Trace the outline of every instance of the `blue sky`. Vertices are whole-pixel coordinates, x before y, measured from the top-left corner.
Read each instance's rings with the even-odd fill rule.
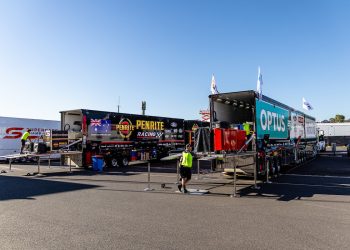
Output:
[[[199,110],[208,108],[211,76],[214,72],[219,93],[256,89],[257,71],[260,65],[263,76],[263,94],[302,111],[302,97],[306,98],[315,109],[305,112],[320,121],[342,114],[350,119],[349,88],[350,44],[350,2],[338,0],[290,0],[232,0],[228,1],[182,0],[175,1],[151,0],[99,1],[55,0],[24,0],[0,0],[0,83],[1,89],[0,116],[6,116],[60,120],[59,111],[82,108],[111,111],[115,112],[120,98],[120,113],[141,113],[141,101],[147,101],[146,114],[191,119],[200,119]]]

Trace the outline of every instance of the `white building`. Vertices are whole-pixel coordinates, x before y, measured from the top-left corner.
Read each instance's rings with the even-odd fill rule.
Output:
[[[337,143],[337,145],[346,145],[350,143],[350,122],[346,122],[344,123],[317,123],[316,125],[320,135],[322,135],[323,134],[326,141],[327,145],[330,145],[332,143]]]

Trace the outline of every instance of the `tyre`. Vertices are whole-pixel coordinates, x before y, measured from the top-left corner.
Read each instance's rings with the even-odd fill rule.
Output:
[[[111,166],[114,167],[118,168],[120,165],[117,163],[119,162],[117,158],[112,158],[111,162]]]
[[[278,157],[274,157],[272,163],[273,163],[273,167],[274,171],[273,170],[273,175],[276,176],[279,174],[279,167],[280,169],[278,161]]]
[[[118,161],[119,166],[126,167],[129,165],[129,159],[126,157],[124,157]]]

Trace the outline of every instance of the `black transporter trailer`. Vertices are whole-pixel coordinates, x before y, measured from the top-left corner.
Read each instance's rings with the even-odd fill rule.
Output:
[[[259,175],[266,175],[267,169],[271,175],[278,173],[280,169],[286,166],[299,164],[316,155],[317,151],[317,146],[316,123],[314,118],[266,96],[259,100],[254,90],[246,91],[215,94],[209,96],[210,104],[211,128],[214,134],[214,143],[213,147],[216,152],[223,151],[226,153],[233,151],[238,151],[242,144],[242,135],[240,131],[245,130],[246,134],[246,140],[252,137],[251,143],[243,150],[252,152],[252,159],[247,161],[252,164],[245,171],[250,173],[254,172],[254,166]],[[245,129],[246,125],[252,131],[250,135]]]
[[[129,161],[140,160],[148,160],[159,159],[168,155],[169,151],[184,147],[184,120],[182,119],[153,116],[121,113],[81,109],[75,110],[61,111],[61,129],[67,131],[69,142],[81,139],[81,147],[82,153],[80,157],[74,159],[76,165],[86,167],[91,166],[93,155],[102,155],[108,165],[117,166],[127,166]]]

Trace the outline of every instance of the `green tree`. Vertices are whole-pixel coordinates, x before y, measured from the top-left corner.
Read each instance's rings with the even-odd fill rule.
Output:
[[[335,117],[335,122],[339,123],[343,123],[345,119],[345,116],[343,115],[337,114]]]
[[[345,117],[344,115],[336,114],[334,118],[330,118],[329,121],[331,123],[343,123],[345,121]]]

